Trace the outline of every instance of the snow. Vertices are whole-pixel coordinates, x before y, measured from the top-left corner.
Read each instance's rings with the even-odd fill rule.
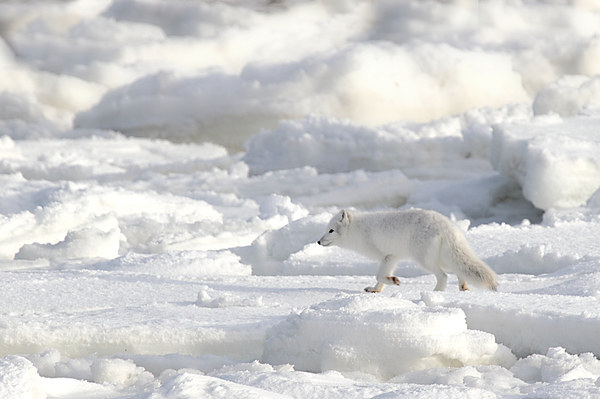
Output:
[[[599,349],[594,339],[600,318],[595,308],[598,297],[527,294],[512,294],[507,297],[503,293],[499,297],[487,298],[480,298],[477,303],[471,303],[468,298],[446,299],[436,294],[424,293],[423,300],[430,306],[447,306],[451,308],[460,308],[465,311],[468,325],[471,328],[492,333],[498,341],[510,347],[515,354],[523,356],[532,353],[543,353],[549,348],[560,346],[573,353],[583,353],[587,352],[598,353]],[[520,331],[513,331],[515,325],[519,325]],[[546,331],[553,331],[553,334],[545,334]],[[522,306],[526,303],[527,307]]]
[[[600,5],[597,0],[497,1],[253,1],[75,0],[0,2],[0,398],[351,398],[596,398],[600,396],[600,312]],[[499,274],[499,292],[459,292],[451,274],[447,292],[432,292],[436,279],[413,263],[401,261],[395,272],[402,284],[375,295],[362,291],[375,281],[376,263],[339,248],[324,248],[316,244],[330,218],[342,208],[369,211],[412,207],[435,209],[457,222],[478,255]]]
[[[600,187],[600,136],[598,132],[599,117],[578,116],[567,120],[544,118],[528,122],[501,125],[494,128],[491,161],[495,168],[504,174],[517,180],[523,189],[523,195],[539,208],[543,209],[576,207],[585,204]]]
[[[551,113],[556,113],[564,117],[574,116],[589,109],[600,108],[600,79],[596,76],[589,77],[584,75],[571,75],[560,78],[558,81],[553,82],[539,92],[535,98],[533,105],[534,114],[541,115]]]
[[[406,371],[438,367],[457,367],[475,364],[497,364],[509,367],[515,360],[509,349],[495,343],[493,336],[477,331],[467,329],[464,314],[460,311],[421,307],[410,301],[383,297],[374,299],[363,296],[330,300],[312,307],[297,315],[292,315],[268,332],[262,360],[272,364],[294,364],[297,369],[316,372],[333,370],[371,374],[382,380],[387,380]],[[381,342],[389,343],[382,347]]]

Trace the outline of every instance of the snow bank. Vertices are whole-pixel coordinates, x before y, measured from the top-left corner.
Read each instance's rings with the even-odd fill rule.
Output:
[[[582,116],[566,119],[544,118],[525,123],[501,125],[494,127],[491,157],[493,167],[503,174],[517,180],[523,189],[523,195],[539,208],[546,210],[553,208],[567,208],[583,205],[600,187],[600,138],[598,134],[599,116]]]
[[[478,293],[476,302],[472,295],[457,295],[453,293],[426,292],[422,294],[423,302],[435,309],[441,306],[453,309],[458,308],[464,310],[469,328],[485,331],[494,335],[499,342],[509,347],[518,356],[522,357],[535,353],[546,353],[551,347],[562,347],[572,353],[593,352],[597,357],[600,353],[600,343],[595,338],[600,327],[600,316],[597,297],[588,297],[556,295],[517,294],[499,293],[492,294]]]
[[[47,398],[41,386],[41,379],[32,363],[23,357],[19,356],[8,356],[0,359],[0,398],[5,399],[23,398],[40,399]]]
[[[462,112],[477,106],[497,107],[527,100],[518,75],[512,70],[510,59],[504,55],[465,51],[447,46],[428,45],[405,48],[389,43],[373,43],[368,46],[352,44],[326,55],[283,64],[250,64],[238,75],[215,72],[202,75],[192,75],[162,72],[144,77],[128,85],[111,91],[94,107],[77,115],[74,125],[80,127],[114,129],[138,136],[167,138],[178,141],[212,141],[237,150],[252,135],[264,128],[274,128],[281,119],[295,119],[313,113],[351,119],[355,122],[372,126],[403,120],[421,121]],[[466,84],[472,89],[464,90]]]
[[[348,207],[357,207],[370,209],[384,206],[399,207],[406,203],[407,199],[415,185],[402,171],[396,170],[377,172],[368,172],[359,170],[348,173],[335,173],[329,174],[319,173],[314,167],[305,167],[297,169],[281,170],[251,177],[247,180],[231,182],[236,184],[235,190],[257,199],[263,208],[267,206],[262,204],[270,201],[273,186],[277,188],[278,195],[285,197],[293,198],[292,209],[299,206],[309,209]],[[258,215],[272,228],[281,227],[278,223],[296,212],[290,209],[284,211],[278,216],[265,218],[267,214]]]
[[[311,116],[299,121],[282,121],[276,129],[253,136],[247,143],[247,151],[243,159],[249,165],[251,174],[260,174],[269,171],[310,166],[323,173],[345,172],[361,169],[372,171],[382,171],[392,169],[410,170],[426,162],[431,167],[443,162],[454,161],[468,157],[486,157],[485,147],[481,154],[466,142],[461,131],[461,123],[459,119],[450,119],[427,125],[413,127],[400,125],[394,125],[378,128],[371,128],[355,124],[349,121]]]
[[[467,237],[480,256],[486,260],[492,258],[500,273],[526,273],[539,274],[552,272],[563,267],[569,266],[573,267],[580,266],[580,262],[589,257],[590,261],[600,258],[600,243],[596,238],[600,232],[600,221],[598,209],[590,208],[576,208],[568,210],[556,209],[546,211],[542,223],[536,224],[525,222],[519,225],[513,226],[505,224],[492,223],[479,225],[468,230]],[[567,264],[569,258],[573,260],[572,264]],[[516,268],[520,263],[524,268]]]
[[[457,367],[474,364],[498,364],[508,367],[516,360],[509,349],[495,343],[493,335],[467,329],[463,311],[427,308],[402,299],[370,296],[363,295],[344,297],[318,304],[300,313],[289,316],[286,320],[269,331],[262,360],[272,364],[292,363],[297,369],[318,372],[336,370],[350,372],[358,371],[374,375],[385,380],[409,370],[448,366]]]

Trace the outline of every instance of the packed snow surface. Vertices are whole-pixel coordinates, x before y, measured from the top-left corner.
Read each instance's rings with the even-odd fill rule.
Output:
[[[0,2],[0,388],[0,399],[185,398],[599,398],[600,392],[600,3],[596,0],[552,0],[202,1],[121,0],[19,1]],[[435,209],[458,223],[476,253],[499,274],[499,292],[459,292],[453,275],[446,292],[432,292],[436,279],[409,261],[401,261],[395,273],[403,283],[372,295],[362,289],[374,283],[377,263],[345,250],[316,245],[330,218],[342,207],[364,211],[412,208]]]

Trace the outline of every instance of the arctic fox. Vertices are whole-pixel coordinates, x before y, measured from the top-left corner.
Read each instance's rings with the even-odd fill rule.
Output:
[[[364,288],[368,292],[381,292],[386,284],[400,284],[399,278],[391,274],[400,259],[410,259],[416,261],[426,270],[433,273],[437,280],[435,291],[444,291],[447,283],[447,271],[457,275],[460,290],[469,290],[467,282],[496,291],[497,277],[494,271],[476,256],[458,227],[444,216],[434,211],[418,209],[410,210],[356,214],[343,210],[331,219],[325,234],[317,243],[323,246],[334,245],[352,250],[379,261],[380,265],[375,286]]]

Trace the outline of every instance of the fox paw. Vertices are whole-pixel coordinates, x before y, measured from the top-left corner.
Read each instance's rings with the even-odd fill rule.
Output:
[[[382,289],[377,287],[367,287],[363,290],[366,292],[373,293],[377,293],[381,292]]]
[[[400,285],[401,283],[399,278],[395,276],[391,276],[386,278],[395,285]]]

